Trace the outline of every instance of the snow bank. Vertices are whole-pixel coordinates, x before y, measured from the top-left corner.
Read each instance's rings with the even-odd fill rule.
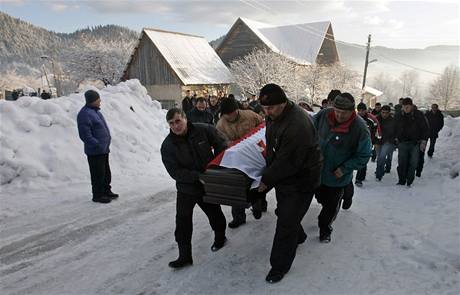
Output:
[[[25,188],[31,187],[40,189],[72,182],[89,182],[88,164],[83,151],[83,144],[79,138],[76,121],[77,114],[85,102],[83,92],[55,99],[43,100],[33,97],[22,97],[16,101],[0,101],[1,124],[0,129],[0,184]],[[110,159],[113,177],[118,177],[142,175],[146,177],[165,176],[165,171],[161,164],[159,150],[161,143],[168,131],[165,119],[165,111],[161,109],[160,103],[152,100],[138,80],[130,80],[114,86],[109,86],[99,91],[102,99],[101,110],[109,126],[112,136]]]
[[[453,178],[459,177],[460,169],[460,117],[454,118],[450,116],[445,118],[445,123],[443,129],[439,132],[439,137],[436,144],[434,156],[437,158],[442,152],[443,156],[442,159],[437,162],[439,166],[439,171],[443,171],[442,173],[448,175]]]

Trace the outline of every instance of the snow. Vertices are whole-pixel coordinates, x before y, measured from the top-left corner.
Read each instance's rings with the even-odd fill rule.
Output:
[[[145,34],[149,37],[165,59],[183,83],[185,85],[212,84],[228,84],[233,82],[234,80],[230,72],[214,50],[209,44],[204,37],[183,34],[179,33],[169,32],[151,29],[144,29]]]
[[[269,269],[269,257],[276,223],[274,194],[270,192],[268,212],[258,221],[247,210],[247,224],[237,229],[227,231],[228,245],[216,253],[210,252],[213,236],[205,215],[199,208],[195,208],[193,242],[194,266],[175,271],[167,267],[167,263],[177,257],[177,248],[174,240],[175,186],[162,166],[158,148],[167,133],[164,115],[157,102],[152,102],[139,82],[134,80],[101,90],[102,111],[112,132],[111,161],[114,191],[120,193],[120,199],[107,205],[91,203],[89,174],[82,144],[78,137],[75,122],[76,115],[84,101],[82,93],[45,101],[34,98],[20,98],[17,102],[0,101],[1,128],[0,139],[2,147],[0,160],[2,181],[0,188],[0,268],[1,294],[458,294],[460,278],[460,242],[459,215],[460,177],[452,178],[460,165],[460,119],[447,118],[439,137],[433,159],[426,159],[424,172],[411,188],[396,186],[396,152],[391,173],[384,176],[381,183],[372,178],[376,163],[369,163],[367,180],[362,188],[357,188],[351,210],[340,212],[335,222],[331,245],[318,242],[317,216],[321,207],[314,200],[302,223],[308,235],[307,242],[299,246],[293,267],[280,283],[273,285],[267,284],[264,279]],[[231,217],[229,207],[223,207],[228,221]]]

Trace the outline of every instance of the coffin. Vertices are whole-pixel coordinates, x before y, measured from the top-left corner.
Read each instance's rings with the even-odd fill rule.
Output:
[[[204,186],[205,194],[203,197],[203,201],[207,203],[232,206],[240,206],[249,207],[250,204],[249,199],[249,192],[250,186],[253,180],[249,178],[246,174],[236,169],[225,168],[221,167],[213,167],[215,168],[210,168],[200,175],[200,180]]]

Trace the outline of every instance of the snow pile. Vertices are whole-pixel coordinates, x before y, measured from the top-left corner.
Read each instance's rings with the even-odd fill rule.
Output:
[[[439,137],[436,144],[434,156],[437,157],[441,154],[443,154],[442,160],[439,160],[437,164],[439,165],[439,171],[444,171],[448,174],[453,178],[459,177],[460,169],[460,159],[459,155],[460,145],[460,117],[454,118],[449,116],[445,118],[445,124],[443,128],[439,133]]]
[[[22,97],[16,101],[0,101],[0,114],[1,118],[0,137],[1,150],[0,155],[0,185],[7,185],[10,190],[12,186],[37,189],[77,182],[89,182],[89,170],[86,157],[83,151],[83,144],[79,138],[76,121],[77,114],[85,102],[83,92],[56,99],[44,100],[33,97]],[[99,91],[102,99],[101,110],[109,126],[112,137],[110,160],[113,177],[134,177],[141,175],[148,177],[164,176],[165,172],[161,164],[159,148],[168,131],[164,112],[157,101],[152,101],[144,87],[135,79],[113,86],[109,86]]]

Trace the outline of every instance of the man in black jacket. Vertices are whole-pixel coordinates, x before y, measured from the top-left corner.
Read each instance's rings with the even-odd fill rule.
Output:
[[[378,181],[380,181],[385,173],[389,173],[391,170],[392,159],[395,146],[396,128],[396,123],[394,118],[391,114],[391,109],[389,105],[384,105],[381,109],[380,113],[377,117],[378,122],[379,120],[381,131],[381,139],[379,140],[380,148],[378,149],[377,162],[376,172],[375,174]]]
[[[429,136],[429,128],[423,114],[414,108],[411,98],[407,97],[403,99],[401,115],[397,117],[395,116],[397,124],[397,134],[396,136],[398,144],[398,166],[397,168],[399,180],[397,184],[411,186],[415,177],[415,171],[418,165],[419,151],[425,152],[427,140]]]
[[[192,123],[199,123],[214,124],[214,119],[213,114],[206,109],[206,101],[204,97],[200,97],[196,99],[196,104],[195,106],[190,112],[186,113],[188,121]]]
[[[444,124],[444,117],[437,104],[432,104],[431,109],[431,111],[426,111],[425,115],[429,122],[430,130],[430,143],[429,148],[427,153],[430,158],[432,157],[434,152],[436,141],[437,140],[439,131],[443,128]]]
[[[277,217],[276,230],[270,260],[272,267],[266,278],[267,282],[274,283],[280,281],[289,270],[295,257],[297,246],[305,241],[307,236],[300,223],[309,208],[315,189],[320,185],[320,174],[322,159],[317,133],[311,119],[307,113],[292,102],[288,100],[283,90],[276,84],[267,84],[261,89],[259,99],[266,115],[266,166],[262,174],[261,183],[258,190],[262,192],[274,187],[276,191],[277,209],[275,210]]]
[[[193,109],[194,105],[192,101],[192,99],[190,95],[190,90],[186,90],[186,95],[182,101],[182,110],[186,113],[187,113]]]
[[[191,242],[193,225],[192,221],[193,209],[196,203],[204,211],[215,234],[215,238],[211,250],[216,251],[223,247],[226,241],[225,233],[226,225],[226,219],[219,205],[204,203],[202,198],[205,190],[199,180],[200,173],[204,172],[209,161],[226,148],[225,141],[218,133],[214,126],[203,124],[193,124],[188,122],[182,110],[174,108],[167,112],[166,119],[170,127],[170,133],[163,142],[161,148],[162,161],[167,171],[176,182],[177,193],[175,238],[179,248],[179,258],[169,263],[171,268],[179,268],[193,264],[191,249]]]

